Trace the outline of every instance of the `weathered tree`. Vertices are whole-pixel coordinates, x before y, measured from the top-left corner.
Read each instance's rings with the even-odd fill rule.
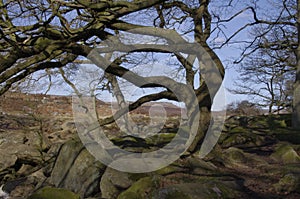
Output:
[[[0,25],[0,32],[1,36],[0,43],[0,94],[2,94],[19,81],[37,71],[44,70],[58,69],[64,79],[70,86],[75,85],[64,76],[65,67],[74,62],[79,62],[84,59],[88,59],[109,74],[126,80],[138,87],[147,88],[161,88],[160,92],[143,96],[129,106],[130,111],[147,102],[163,99],[179,101],[185,101],[186,105],[190,110],[188,113],[190,129],[197,119],[201,127],[197,130],[197,134],[189,150],[193,152],[199,148],[210,122],[210,112],[212,101],[222,82],[224,75],[224,68],[220,60],[207,43],[211,33],[211,25],[212,17],[209,11],[209,0],[177,1],[154,0],[118,1],[107,0],[99,1],[87,1],[79,0],[73,1],[49,0],[37,1],[27,0],[10,1],[0,0],[0,7],[1,18]],[[184,81],[178,82],[166,76],[143,77],[132,71],[128,66],[128,59],[113,60],[109,63],[98,54],[105,53],[110,53],[114,51],[123,52],[130,54],[139,53],[159,53],[168,54],[177,60],[178,71],[182,70]],[[121,34],[125,35],[129,33],[153,37],[162,42],[137,44],[129,45],[120,41],[113,41],[113,50],[109,44],[95,51],[95,48],[117,35]],[[184,97],[180,99],[170,90],[174,89],[181,92]],[[115,118],[108,118],[99,122],[105,124],[113,122]],[[193,42],[188,42],[180,35],[188,35]],[[197,102],[197,107],[189,107],[193,100]],[[195,43],[203,49],[199,55],[199,49],[195,47]],[[194,64],[195,59],[199,60],[200,66]],[[191,97],[189,93],[194,93],[196,98]],[[199,117],[197,108],[202,113]],[[110,81],[118,80],[113,77]],[[203,67],[203,63],[209,67]]]
[[[297,1],[297,17],[296,24],[298,36],[298,45],[296,51],[297,62],[296,67],[296,78],[294,86],[293,105],[293,117],[292,124],[294,128],[299,130],[300,128],[300,41],[300,1],[298,0]]]
[[[269,16],[260,16],[256,6],[251,3],[245,4],[246,7],[226,19],[222,19],[218,14],[212,13],[208,6],[212,3],[208,0],[178,1],[155,0],[151,1],[140,0],[134,1],[114,1],[110,0],[96,1],[86,1],[78,0],[74,1],[48,0],[39,1],[27,0],[8,1],[0,0],[0,7],[0,37],[0,95],[5,92],[20,81],[38,71],[47,70],[50,75],[52,70],[61,75],[63,80],[75,90],[74,82],[70,81],[66,75],[70,64],[81,62],[85,59],[89,59],[96,65],[112,76],[110,83],[114,82],[116,88],[117,81],[122,78],[138,87],[147,88],[159,88],[160,92],[143,96],[129,106],[130,111],[147,102],[163,99],[182,101],[164,84],[181,86],[183,94],[190,87],[196,95],[198,107],[201,113],[199,120],[201,126],[194,141],[190,147],[190,151],[195,151],[199,148],[210,122],[210,111],[213,100],[225,74],[223,65],[218,57],[209,45],[209,40],[213,32],[217,36],[224,34],[226,40],[218,48],[235,41],[235,37],[248,28],[259,24],[264,31],[250,40],[243,41],[247,44],[238,63],[242,62],[245,58],[262,47],[261,39],[274,29],[284,30],[286,38],[290,38],[289,33],[295,32],[295,1],[277,1],[281,11],[273,13]],[[177,63],[173,65],[175,70],[182,76],[184,80],[176,81],[169,77],[154,76],[146,77],[140,75],[130,68],[130,64],[137,65],[151,53],[161,53],[169,56],[170,61],[175,57]],[[108,45],[95,52],[95,48],[112,38],[129,34],[136,34],[156,38],[156,42],[129,45],[116,40],[112,50]],[[224,33],[223,25],[231,21],[244,12],[250,12],[253,20],[229,36]],[[207,57],[198,53],[193,47],[195,43],[202,47],[217,69],[220,78],[213,78],[216,72],[207,72],[205,67],[201,66]],[[288,40],[282,41],[267,42],[269,50],[294,50],[296,45],[295,40]],[[99,53],[109,53],[113,51],[123,52],[122,57],[102,65],[107,60],[99,59]],[[296,82],[294,94],[294,121],[298,121],[299,113],[297,99],[298,89]],[[99,122],[105,124],[113,122],[115,118],[111,117]],[[233,1],[228,1],[228,4],[224,2],[223,8],[231,9]],[[193,110],[189,114],[191,125],[193,122]],[[135,54],[144,53],[147,55],[133,58]],[[192,42],[187,42],[182,36],[189,37]],[[199,60],[200,66],[195,66],[195,59]],[[116,117],[120,117],[124,112],[120,111]],[[300,77],[297,72],[297,82]],[[295,122],[295,127],[299,125]]]

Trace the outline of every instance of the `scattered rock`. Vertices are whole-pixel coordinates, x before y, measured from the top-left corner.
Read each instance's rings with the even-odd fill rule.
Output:
[[[280,144],[275,150],[275,151],[271,156],[272,159],[276,161],[284,164],[295,163],[300,163],[300,158],[299,156],[292,146],[288,144]]]
[[[290,198],[299,198],[300,193],[299,178],[300,149],[298,143],[299,133],[290,129],[290,121],[279,115],[272,119],[264,116],[250,117],[237,117],[229,119],[219,141],[212,152],[203,160],[189,154],[185,155],[174,163],[159,170],[150,173],[136,174],[131,174],[120,172],[105,166],[96,160],[84,147],[76,136],[76,126],[69,114],[65,115],[58,114],[50,118],[46,116],[38,118],[39,114],[34,115],[34,107],[29,114],[19,112],[17,116],[10,114],[0,115],[0,172],[1,182],[12,198],[26,198],[30,195],[29,199],[58,199],[62,198],[73,199],[85,198],[94,199],[104,198],[111,199],[118,198],[125,199],[144,198],[163,199],[172,198],[176,199],[227,198],[253,198],[257,195],[278,198],[284,195]],[[157,135],[145,134],[152,131],[152,127],[139,128],[140,133],[145,133],[143,138],[122,134],[114,123],[104,128],[108,138],[120,148],[137,153],[157,150],[168,143],[176,137],[178,129],[178,118],[174,116]],[[140,115],[135,118],[138,123],[144,126],[149,118]],[[187,133],[180,137],[185,140],[189,134]],[[285,140],[295,144],[283,143],[279,140]],[[230,176],[240,176],[240,181]],[[11,182],[18,182],[13,187]],[[246,194],[253,191],[251,196]],[[271,159],[269,154],[273,152]],[[18,181],[25,177],[23,181]]]
[[[103,178],[103,175],[100,182],[101,197],[105,199],[113,199],[118,198],[116,197],[120,194],[120,190],[115,187],[113,183],[108,179],[110,178]]]
[[[42,186],[46,179],[46,177],[43,173],[43,170],[41,169],[39,170],[34,172],[26,175],[26,177],[20,178],[6,182],[5,187],[10,187],[10,192],[9,190],[10,196],[10,197],[15,198],[21,197],[22,198],[27,197],[35,190],[41,187],[43,187]]]
[[[267,162],[264,160],[253,154],[247,153],[240,149],[232,147],[230,147],[223,152],[222,157],[223,162],[226,167],[231,168],[250,168],[254,166],[257,168],[267,165]]]
[[[223,198],[244,198],[245,194],[242,194],[242,188],[238,184],[233,178],[215,177],[202,177],[183,174],[185,175],[176,175],[172,177],[173,183],[164,184],[161,188],[155,190],[152,194],[153,198],[166,199],[170,198],[197,199]]]
[[[272,136],[268,135],[260,135],[259,132],[252,131],[241,127],[237,127],[225,134],[221,135],[219,142],[221,144],[222,148],[228,148],[233,146],[236,147],[240,148],[259,147],[264,146],[275,142],[274,138]]]
[[[121,172],[108,167],[105,171],[101,178],[100,187],[102,198],[106,198],[110,199],[115,198],[119,195],[120,191],[120,189],[123,190],[128,188],[132,185],[133,181],[130,178],[129,174],[127,173]]]
[[[6,193],[10,193],[18,186],[23,183],[28,179],[25,178],[19,178],[21,179],[12,180],[7,182],[2,186],[2,190],[6,192]]]
[[[288,194],[292,192],[296,191],[300,192],[300,179],[299,175],[292,174],[288,174],[281,178],[278,183],[274,184],[273,186],[276,191],[277,192],[283,194]]]
[[[0,158],[1,156],[0,163],[0,172],[3,171],[8,168],[14,166],[17,160],[18,159],[16,155],[12,154],[8,154],[4,151],[0,150]]]

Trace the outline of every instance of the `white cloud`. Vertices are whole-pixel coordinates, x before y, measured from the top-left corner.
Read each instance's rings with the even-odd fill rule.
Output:
[[[214,42],[217,43],[221,43],[225,42],[225,38],[221,37],[218,37],[214,39]]]

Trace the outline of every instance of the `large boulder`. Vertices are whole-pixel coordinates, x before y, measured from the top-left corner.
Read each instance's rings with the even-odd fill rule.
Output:
[[[142,178],[141,178],[125,191],[121,193],[118,197],[118,199],[135,199],[148,198],[152,195],[150,193],[157,189],[159,185],[159,180],[158,176],[150,176]]]
[[[239,148],[255,148],[271,144],[275,142],[275,138],[271,135],[266,134],[266,133],[262,134],[262,132],[248,128],[237,126],[238,127],[233,127],[230,129],[222,133],[220,137],[219,141],[218,141],[222,148],[236,147]]]
[[[236,169],[241,169],[250,168],[257,167],[255,168],[264,167],[268,165],[268,163],[267,162],[258,156],[257,156],[253,154],[247,153],[240,149],[233,147],[231,147],[223,151],[222,156],[222,161],[226,167]]]
[[[300,163],[300,157],[298,154],[292,146],[288,144],[279,144],[276,148],[274,152],[271,156],[272,159],[278,162],[285,164],[296,163]]]
[[[40,164],[44,161],[45,157],[45,153],[43,152],[48,146],[42,136],[33,131],[25,131],[15,130],[13,131],[8,131],[0,132],[0,157],[2,157],[0,160],[0,172],[9,168],[15,165],[17,161],[20,163],[28,163],[33,165],[36,164]]]
[[[27,197],[36,190],[43,186],[43,182],[46,180],[46,176],[44,175],[43,168],[39,170],[34,172],[29,172],[31,173],[23,176],[27,176],[7,181],[4,185],[3,190],[5,190],[8,194],[9,192],[10,197],[15,198],[25,198]],[[32,169],[36,170],[36,168],[31,168],[26,165],[27,166],[22,166],[24,170],[27,169],[32,171]]]
[[[1,158],[0,163],[0,172],[4,171],[4,170],[13,166],[14,166],[18,158],[15,154],[8,154],[7,152],[0,150],[0,154]]]
[[[132,185],[133,181],[133,180],[130,179],[130,174],[123,172],[118,171],[108,167],[104,173],[101,178],[100,186],[101,194],[102,198],[105,198],[110,199],[115,198],[119,195],[120,191],[128,188]]]
[[[99,188],[100,176],[104,172],[105,166],[94,158],[84,147],[80,141],[76,139],[77,140],[71,140],[65,143],[61,148],[50,177],[48,183],[52,184],[56,187],[60,188],[64,188],[80,194],[81,197],[87,197],[99,192]]]
[[[209,181],[203,182],[184,183],[172,185],[156,190],[153,194],[152,198],[166,199],[170,198],[175,199],[205,199],[224,198],[228,198],[226,199],[233,198],[231,199],[238,198],[242,198],[243,194],[237,189],[239,189],[235,183],[231,182],[224,182],[216,180],[212,180],[210,179]]]
[[[195,199],[230,198],[243,198],[248,196],[242,193],[242,187],[233,178],[211,177],[201,177],[197,175],[188,174],[180,173],[172,174],[168,176],[163,177],[158,175],[148,176],[140,179],[136,182],[130,187],[119,195],[117,199],[132,199],[149,198],[170,199],[168,198],[177,199]]]

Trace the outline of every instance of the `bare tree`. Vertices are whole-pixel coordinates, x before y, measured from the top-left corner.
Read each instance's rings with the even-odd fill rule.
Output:
[[[298,38],[299,30],[297,22],[297,10],[299,10],[298,1],[294,0],[284,0],[266,1],[252,1],[241,5],[245,8],[237,11],[229,17],[225,18],[219,18],[216,23],[219,24],[218,29],[218,34],[223,36],[225,38],[225,42],[214,48],[220,48],[228,44],[235,45],[239,45],[244,44],[241,55],[234,63],[239,64],[243,63],[250,56],[252,56],[257,52],[263,49],[269,49],[271,53],[282,52],[292,55],[294,52],[293,58],[295,60],[289,63],[296,63],[295,56],[299,57],[297,54]],[[221,25],[223,25],[234,20],[234,19],[244,13],[246,13],[249,17],[249,22],[243,25],[231,35],[227,35]],[[295,128],[299,128],[299,105],[298,101],[299,97],[298,82],[299,77],[296,77],[296,81],[294,85],[293,104],[293,109],[294,115],[293,119]],[[255,34],[247,38],[237,38],[238,33],[245,33],[250,27],[256,31]],[[281,31],[283,36],[278,40],[271,35],[276,31],[279,32]],[[286,64],[286,60],[282,60],[277,57],[272,57],[272,60],[276,60],[283,64]],[[231,5],[239,2],[231,1]],[[267,42],[263,42],[267,37]],[[227,6],[226,8],[227,12],[229,10]],[[256,29],[258,25],[259,29]],[[272,97],[268,100],[270,101]],[[257,93],[256,89],[255,93]]]
[[[190,151],[195,151],[206,132],[210,121],[210,111],[212,102],[224,76],[224,68],[218,57],[209,46],[207,42],[211,33],[211,24],[212,18],[208,8],[210,1],[206,0],[198,1],[172,1],[158,0],[148,1],[144,0],[130,1],[112,1],[108,0],[98,1],[65,1],[57,0],[51,1],[45,0],[37,2],[30,0],[7,1],[1,0],[0,5],[1,14],[0,29],[0,61],[1,65],[0,72],[0,94],[2,94],[17,82],[38,71],[55,69],[60,68],[59,72],[63,78],[70,86],[74,85],[66,75],[68,64],[88,58],[101,69],[105,60],[100,60],[98,55],[93,54],[93,50],[104,41],[119,34],[127,35],[136,34],[157,38],[157,43],[143,43],[143,45],[134,44],[127,57],[118,62],[113,61],[103,70],[112,75],[110,81],[114,83],[114,88],[117,88],[116,76],[122,78],[138,87],[147,88],[160,88],[159,92],[143,96],[129,106],[130,111],[147,102],[163,99],[179,101],[185,100],[177,97],[166,85],[174,85],[188,101],[194,100],[187,94],[191,91],[196,94],[197,107],[202,113],[199,119],[201,126],[194,142],[190,147]],[[169,54],[170,60],[176,57],[178,64],[174,70],[180,71],[186,81],[178,82],[166,76],[143,77],[132,71],[128,60],[138,53],[145,53],[149,55],[155,53]],[[202,63],[207,59],[213,60],[220,78],[211,78],[215,74],[205,72],[205,68],[193,65],[195,59]],[[128,52],[128,45],[119,41],[118,45],[113,50],[121,52]],[[194,42],[204,49],[206,55],[199,55],[198,50],[192,47]],[[191,125],[195,117],[195,110],[190,109],[189,116]],[[108,46],[98,49],[104,53],[111,52]],[[106,124],[114,121],[111,117],[99,123]],[[192,43],[187,42],[182,36],[191,37]],[[137,58],[135,64],[139,64],[142,58]],[[172,34],[177,40],[169,39]],[[177,46],[170,49],[174,42]],[[210,85],[214,88],[209,90]],[[163,40],[163,45],[159,42]]]
[[[232,90],[233,93],[246,95],[252,97],[252,101],[263,107],[268,107],[269,113],[283,109],[289,108],[292,104],[291,100],[292,96],[291,92],[289,92],[288,83],[294,79],[296,58],[292,48],[278,48],[279,45],[289,40],[296,40],[291,37],[286,36],[286,30],[277,29],[271,31],[268,35],[261,37],[258,45],[261,47],[250,55],[248,55],[240,65],[239,70],[241,76],[237,79],[236,83],[237,88]],[[265,30],[255,29],[253,35],[261,34],[261,32]]]
[[[223,19],[210,11],[209,6],[211,2],[207,0],[178,1],[168,0],[158,0],[114,1],[110,0],[92,1],[80,0],[72,1],[52,0],[54,1],[44,0],[38,2],[31,0],[24,0],[10,1],[0,0],[0,7],[1,18],[0,23],[0,64],[0,94],[2,94],[12,86],[26,77],[38,71],[44,70],[57,69],[63,78],[70,86],[75,84],[64,75],[67,71],[66,66],[74,62],[84,61],[88,59],[99,68],[116,77],[111,80],[117,89],[117,79],[121,78],[140,88],[159,88],[158,92],[144,95],[128,106],[130,111],[147,102],[165,99],[177,101],[185,101],[187,107],[193,100],[197,100],[197,107],[190,107],[188,114],[190,125],[196,118],[201,126],[198,130],[197,135],[189,150],[193,152],[198,149],[210,123],[210,111],[214,97],[222,82],[225,72],[222,62],[210,46],[209,41],[212,33],[217,31],[222,32],[222,24],[230,21],[243,12],[250,11],[254,21],[242,27],[228,37],[220,47],[230,43],[236,36],[248,27],[259,24],[264,24],[267,33],[277,25],[287,27],[295,27],[295,23],[290,18],[294,17],[293,13],[286,15],[289,1],[283,1],[284,6],[278,16],[274,15],[270,20],[259,19],[255,6],[248,5],[227,19]],[[174,70],[182,77],[181,81],[166,76],[156,75],[148,77],[140,75],[132,69],[129,65],[141,65],[145,57],[154,57],[153,54],[162,54],[171,61],[175,59]],[[119,35],[129,36],[133,34],[154,38],[155,41],[140,43],[123,42],[122,40],[109,40]],[[98,55],[102,53],[110,53],[114,50],[128,55],[121,59],[109,62]],[[249,54],[256,50],[255,46],[257,39],[266,34],[265,33],[254,38],[254,42],[247,41],[248,46],[243,50],[241,61]],[[113,122],[116,117],[120,117],[125,112],[119,111],[114,118],[110,117],[99,122],[105,124]],[[178,98],[166,84],[181,92],[182,98]],[[202,47],[204,54],[199,54],[199,49],[194,48],[194,43]],[[232,0],[224,3],[227,9],[232,9]],[[202,112],[197,119],[196,109]],[[209,71],[202,63],[209,63]],[[189,93],[195,93],[196,99],[192,98]],[[111,46],[103,41],[113,42]],[[103,47],[95,50],[99,45]],[[290,19],[284,19],[288,15]],[[216,70],[210,70],[215,66]]]

